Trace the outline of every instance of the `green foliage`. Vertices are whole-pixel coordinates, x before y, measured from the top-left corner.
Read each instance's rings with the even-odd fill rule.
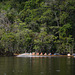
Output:
[[[8,51],[10,52],[17,53],[21,53],[26,51],[29,52],[34,52],[32,51],[41,52],[42,50],[43,54],[45,52],[50,52],[55,53],[53,52],[65,53],[70,52],[72,51],[74,46],[75,30],[75,12],[75,1],[73,0],[40,0],[1,0],[0,3],[0,52],[3,53]]]
[[[68,37],[70,33],[71,35],[72,31],[72,25],[68,24],[66,24],[61,27],[60,28],[60,35],[63,37]]]
[[[5,48],[5,52],[8,51],[12,51],[13,52],[14,51],[14,47],[16,43],[15,35],[12,33],[5,34],[7,33],[3,34],[2,39],[1,37],[1,42],[4,48]]]

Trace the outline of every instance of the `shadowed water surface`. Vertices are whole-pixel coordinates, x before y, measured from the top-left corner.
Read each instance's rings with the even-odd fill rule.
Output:
[[[0,75],[75,75],[75,58],[69,57],[24,57],[26,58],[20,57],[22,58],[16,57],[0,57]]]

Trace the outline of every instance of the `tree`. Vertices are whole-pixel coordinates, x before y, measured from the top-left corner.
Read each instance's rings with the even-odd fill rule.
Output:
[[[12,33],[7,33],[3,34],[3,35],[1,39],[2,46],[4,47],[6,53],[8,50],[10,52],[14,52],[14,48],[16,43],[15,35]]]

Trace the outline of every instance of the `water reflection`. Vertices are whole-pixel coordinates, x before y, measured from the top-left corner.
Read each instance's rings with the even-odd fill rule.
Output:
[[[75,71],[74,73],[75,65],[75,59],[71,57],[70,58],[64,57],[36,57],[38,58],[34,57],[21,58],[13,57],[0,57],[0,75],[74,75]]]

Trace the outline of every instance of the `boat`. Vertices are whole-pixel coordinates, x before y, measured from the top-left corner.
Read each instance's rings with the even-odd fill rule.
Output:
[[[73,56],[71,55],[62,55],[58,53],[50,54],[50,52],[47,56],[46,52],[43,56],[43,54],[39,54],[34,52],[30,53],[23,53],[16,56],[17,57],[52,57],[65,56]],[[72,55],[75,57],[75,54]]]
[[[50,56],[38,55],[34,55],[30,53],[25,53],[17,55],[17,57],[48,57]]]
[[[75,53],[74,53],[72,55],[75,59]]]

